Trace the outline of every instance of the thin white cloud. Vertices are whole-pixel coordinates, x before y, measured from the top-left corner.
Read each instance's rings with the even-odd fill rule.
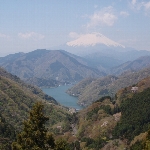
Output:
[[[132,0],[131,4],[132,2],[132,5],[134,5],[136,4],[136,0]]]
[[[30,33],[18,33],[18,37],[22,39],[32,39],[36,41],[37,40],[42,40],[45,36],[41,34],[33,32],[28,32]]]
[[[143,3],[143,7],[144,6],[146,10],[150,10],[150,1],[146,3]]]
[[[134,10],[140,10],[142,6],[141,3],[142,5],[142,3],[136,0],[131,0],[133,1],[129,2],[130,8]]]
[[[109,6],[111,7],[107,7],[99,11],[96,11],[93,15],[89,16],[90,20],[90,21],[87,25],[88,29],[90,27],[94,27],[102,25],[113,26],[113,25],[117,19],[117,17],[118,16],[114,15],[114,12],[113,7]]]
[[[0,38],[9,39],[11,37],[5,34],[0,33]]]
[[[145,2],[144,4],[144,2],[142,3],[144,8],[145,14],[146,16],[150,16],[150,0],[149,2]]]
[[[150,13],[150,1],[143,0],[139,1],[135,0],[131,0],[133,1],[129,4],[131,4],[131,8],[135,10],[144,10],[145,13],[148,14]]]
[[[69,37],[74,38],[78,38],[80,35],[78,33],[74,32],[70,32],[69,35]]]
[[[129,16],[129,13],[124,11],[122,11],[121,10],[120,15],[125,17]]]

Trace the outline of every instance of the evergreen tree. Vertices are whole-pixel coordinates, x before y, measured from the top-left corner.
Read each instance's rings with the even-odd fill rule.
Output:
[[[43,109],[44,106],[43,106],[41,102],[37,102],[33,107],[33,108],[30,113],[29,119],[25,121],[24,122],[24,126],[23,131],[19,134],[18,134],[17,138],[17,142],[13,142],[12,147],[13,150],[47,150],[55,147],[54,139],[51,133],[50,134],[46,128],[45,129],[45,124],[48,119],[48,118],[44,116]]]
[[[66,141],[61,138],[56,141],[55,149],[53,150],[70,150]]]

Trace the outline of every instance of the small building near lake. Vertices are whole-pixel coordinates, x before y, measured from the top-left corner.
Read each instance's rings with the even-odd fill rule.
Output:
[[[69,112],[72,114],[77,112],[75,108],[69,108]]]
[[[133,93],[137,92],[138,91],[138,87],[132,87],[131,90]]]

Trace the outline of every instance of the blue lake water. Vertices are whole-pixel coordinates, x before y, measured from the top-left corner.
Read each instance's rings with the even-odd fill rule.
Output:
[[[66,93],[67,89],[71,87],[73,85],[62,85],[64,86],[60,86],[55,88],[42,88],[43,92],[50,96],[51,96],[57,100],[61,105],[74,108],[78,109],[82,109],[82,107],[77,104],[77,100],[79,100],[75,97],[71,96]]]

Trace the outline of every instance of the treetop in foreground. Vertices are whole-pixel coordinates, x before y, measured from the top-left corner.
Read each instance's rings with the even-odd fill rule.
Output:
[[[42,103],[41,102],[37,102],[33,107],[31,111],[30,112],[29,119],[23,122],[24,127],[22,132],[18,134],[17,139],[17,141],[12,143],[12,149],[15,150],[48,150],[52,149],[59,150],[66,150],[66,146],[67,144],[63,141],[61,142],[64,142],[63,147],[59,148],[59,145],[55,144],[55,141],[52,134],[51,134],[45,126],[46,121],[50,120],[45,116],[43,110],[44,107]]]

